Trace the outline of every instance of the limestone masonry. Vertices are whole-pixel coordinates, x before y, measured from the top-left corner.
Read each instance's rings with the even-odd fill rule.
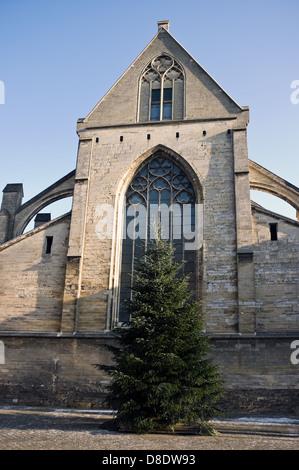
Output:
[[[130,295],[130,281],[140,249],[137,234],[144,230],[148,239],[148,223],[137,218],[136,209],[140,203],[148,218],[154,204],[176,204],[182,212],[189,204],[193,227],[202,231],[202,243],[191,251],[186,248],[187,237],[174,240],[173,229],[177,220],[173,215],[171,232],[178,259],[184,259],[192,288],[202,300],[202,308],[206,318],[206,330],[214,347],[213,354],[225,378],[225,393],[219,405],[225,412],[299,414],[299,353],[295,353],[299,345],[299,222],[268,211],[250,200],[250,189],[258,189],[280,197],[296,208],[299,218],[299,189],[248,158],[247,143],[248,107],[239,106],[169,33],[169,22],[158,22],[158,32],[137,58],[88,115],[76,123],[79,142],[76,169],[24,204],[22,184],[9,184],[4,188],[0,217],[0,404],[63,406],[98,408],[104,406],[108,378],[93,365],[112,361],[105,346],[113,341],[111,330],[126,320],[126,312],[122,308],[122,300]],[[71,212],[53,220],[43,210],[49,203],[70,196],[74,199]],[[24,233],[25,228],[34,216],[36,228]],[[198,206],[202,209],[199,225],[194,211]],[[129,236],[132,226],[135,237]]]

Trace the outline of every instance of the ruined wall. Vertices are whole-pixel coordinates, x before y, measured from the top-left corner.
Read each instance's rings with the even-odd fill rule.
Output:
[[[0,331],[60,331],[60,325],[66,261],[67,245],[69,232],[70,216],[66,216],[28,233],[15,240],[8,242],[0,247]],[[51,253],[46,253],[47,237],[52,237]]]
[[[276,217],[262,210],[255,208],[253,212],[254,256],[256,301],[256,327],[258,332],[299,332],[299,279],[298,270],[299,248],[299,222],[288,220],[282,217]],[[277,240],[271,240],[270,224],[277,224]]]

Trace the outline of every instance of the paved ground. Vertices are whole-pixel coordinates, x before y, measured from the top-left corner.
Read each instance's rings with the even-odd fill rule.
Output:
[[[52,410],[36,408],[10,408],[2,407],[0,411],[0,450],[116,450],[121,451],[136,450],[159,450],[163,451],[172,450],[184,451],[209,450],[299,450],[299,419],[289,420],[278,420],[271,422],[228,420],[216,421],[213,426],[220,432],[219,436],[211,437],[192,435],[163,435],[159,434],[143,435],[138,435],[108,431],[100,428],[100,424],[109,417],[100,411],[84,410]]]

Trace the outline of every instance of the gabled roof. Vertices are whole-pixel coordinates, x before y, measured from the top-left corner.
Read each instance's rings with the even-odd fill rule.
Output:
[[[85,118],[78,120],[78,124],[85,123],[92,121],[98,121],[98,126],[107,125],[113,125],[111,109],[114,105],[113,94],[117,96],[119,101],[122,96],[125,103],[121,103],[119,115],[122,111],[129,123],[136,123],[136,105],[129,107],[134,97],[136,103],[138,92],[138,80],[143,69],[150,61],[154,57],[160,53],[171,53],[177,59],[181,56],[184,61],[183,66],[191,68],[194,76],[194,71],[197,67],[197,73],[203,77],[205,87],[209,81],[210,92],[213,88],[212,94],[223,101],[229,102],[230,114],[238,114],[249,109],[246,107],[242,107],[225,91],[174,37],[170,33],[168,28],[164,26],[166,22],[158,22],[158,32],[127,69],[101,99]],[[102,107],[106,107],[105,112],[102,116],[99,110]],[[121,124],[120,120],[116,120],[115,124]],[[106,101],[109,101],[109,105],[105,106]],[[124,90],[128,94],[124,97]],[[132,87],[127,85],[132,83]]]

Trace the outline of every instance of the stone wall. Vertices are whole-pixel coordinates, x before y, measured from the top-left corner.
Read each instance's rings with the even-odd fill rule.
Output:
[[[199,281],[198,292],[203,294],[203,307],[207,317],[207,330],[214,332],[237,332],[240,326],[239,313],[239,302],[243,302],[242,309],[244,331],[252,331],[252,305],[248,306],[247,284],[242,285],[242,276],[238,280],[237,252],[240,239],[246,244],[251,236],[251,221],[249,191],[249,174],[246,135],[246,127],[249,119],[248,108],[241,108],[188,53],[166,30],[162,29],[86,118],[78,121],[79,146],[68,257],[67,278],[62,323],[64,332],[71,332],[74,324],[79,332],[91,332],[102,331],[114,325],[117,320],[117,306],[119,283],[119,265],[121,257],[121,231],[119,227],[121,216],[120,201],[130,180],[142,162],[153,154],[157,148],[163,146],[175,160],[188,170],[187,175],[193,173],[198,202],[204,205],[204,240],[200,255]],[[184,70],[185,95],[184,102],[184,119],[180,120],[142,123],[138,123],[138,107],[139,81],[144,69],[152,59],[163,53],[175,57]],[[98,238],[99,207],[106,203],[115,208],[113,240]],[[252,281],[252,264],[243,266],[244,277]]]
[[[298,270],[299,248],[299,223],[285,218],[276,216],[261,209],[254,208],[253,213],[254,255],[256,303],[256,331],[261,332],[299,332],[299,283]],[[270,227],[272,223],[277,224],[277,240],[271,240]]]
[[[13,237],[14,226],[15,220],[15,215],[20,206],[22,202],[23,194],[23,185],[19,183],[15,184],[7,184],[3,191],[3,196],[1,205],[0,216],[0,244],[2,244]]]
[[[67,304],[71,305],[72,299],[81,298],[76,304],[76,309],[78,332],[104,331],[107,327],[107,318],[110,314],[109,309],[113,302],[118,276],[118,265],[121,253],[117,246],[117,230],[113,234],[115,240],[98,238],[97,225],[100,221],[99,210],[102,204],[108,204],[115,209],[114,227],[115,231],[119,223],[118,202],[139,165],[157,149],[162,147],[180,163],[188,167],[194,173],[195,183],[199,203],[203,204],[204,218],[204,227],[202,255],[203,261],[202,288],[204,295],[203,299],[209,331],[237,332],[237,251],[235,217],[234,160],[231,124],[230,120],[200,123],[181,122],[164,125],[148,124],[146,128],[142,126],[103,128],[84,132],[84,142],[79,145],[78,164],[79,171],[76,178],[70,240],[69,257],[81,257],[78,266],[80,273],[75,268],[73,277],[68,278],[66,285],[74,285],[80,278],[80,285],[77,292],[67,292]],[[84,169],[90,165],[88,177]],[[83,219],[85,223],[77,223]]]
[[[111,364],[111,357],[104,346],[114,341],[109,334],[96,337],[69,336],[65,337],[28,334],[16,336],[0,335],[5,347],[5,364],[0,364],[0,405],[53,406],[58,407],[105,408],[105,397],[109,383],[109,377],[95,367],[95,364]],[[291,359],[293,337],[240,337],[232,336],[230,337],[211,337],[213,359],[218,365],[224,381],[224,393],[218,404],[219,408],[225,413],[246,414],[299,415],[299,405],[298,364],[292,364]]]
[[[69,232],[70,216],[65,216],[36,229],[1,246],[0,251],[1,262],[0,267],[0,331],[60,331],[60,327],[62,304],[62,299],[64,287],[67,246]],[[52,237],[51,253],[46,253],[47,237]]]
[[[98,407],[102,405],[107,389],[107,378],[93,366],[103,361],[107,364],[109,360],[104,344],[110,341],[99,339],[80,339],[71,337],[65,338],[52,335],[48,336],[40,334],[31,334],[26,335],[1,337],[5,348],[5,364],[0,365],[0,404],[15,405],[28,405],[75,407]]]

